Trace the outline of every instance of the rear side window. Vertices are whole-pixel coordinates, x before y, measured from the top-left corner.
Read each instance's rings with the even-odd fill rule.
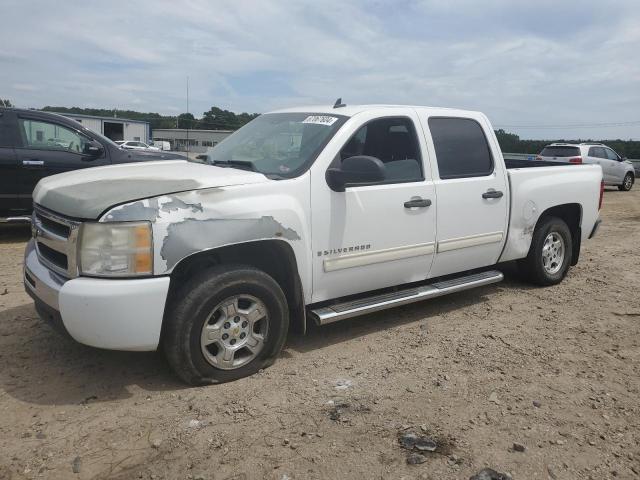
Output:
[[[601,147],[591,147],[588,152],[588,156],[597,158],[601,158],[606,159],[607,157],[606,152],[605,154],[605,149]]]
[[[542,151],[540,155],[544,157],[572,157],[581,155],[579,147],[565,146],[546,146]]]
[[[428,122],[435,148],[440,178],[445,179],[484,176],[493,173],[493,161],[489,145],[483,130],[479,123],[472,119],[431,117]]]

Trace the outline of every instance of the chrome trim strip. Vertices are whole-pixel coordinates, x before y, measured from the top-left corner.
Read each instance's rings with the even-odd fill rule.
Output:
[[[481,234],[462,237],[438,241],[437,252],[439,253],[459,249],[488,244],[501,242],[505,233],[501,232],[493,232],[491,233]]]
[[[0,218],[0,223],[28,223],[32,220],[30,216],[17,216],[15,217],[8,217]]]
[[[323,267],[325,272],[329,272],[353,267],[362,266],[396,260],[410,258],[434,253],[435,249],[435,242],[414,245],[397,247],[373,251],[367,251],[345,255],[338,257],[323,260]]]
[[[32,294],[52,308],[59,311],[59,292],[62,286],[67,280],[63,277],[51,271],[44,265],[40,262],[35,246],[35,242],[32,238],[28,243],[25,254],[24,279],[25,288]],[[27,278],[27,274],[32,279]]]
[[[500,271],[487,271],[427,285],[389,294],[384,294],[354,301],[310,310],[317,323],[323,325],[346,319],[419,301],[461,291],[502,281],[504,277]]]

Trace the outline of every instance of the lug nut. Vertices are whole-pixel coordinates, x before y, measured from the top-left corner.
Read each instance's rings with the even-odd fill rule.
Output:
[[[246,337],[246,333],[242,332],[240,335],[240,338],[243,339]]]
[[[248,323],[247,321],[243,321],[242,323],[242,327],[245,328],[247,327]]]
[[[237,323],[240,321],[240,317],[238,316],[237,315],[234,319],[234,322]]]
[[[222,339],[224,340],[227,340],[229,336],[227,333],[225,333],[222,335]]]
[[[235,338],[234,340],[233,338],[230,342],[231,345],[234,345],[236,342]]]
[[[230,323],[229,322],[225,322],[224,324],[224,328],[227,329],[231,328],[230,327]]]

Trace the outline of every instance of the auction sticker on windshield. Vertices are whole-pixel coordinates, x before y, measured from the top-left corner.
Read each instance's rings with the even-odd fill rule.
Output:
[[[317,115],[313,115],[307,117],[302,123],[318,124],[330,126],[338,120],[337,117]]]

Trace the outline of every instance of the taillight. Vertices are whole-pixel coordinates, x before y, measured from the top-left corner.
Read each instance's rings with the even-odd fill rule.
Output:
[[[602,206],[603,201],[604,189],[604,181],[601,181],[600,188],[599,205],[598,209],[600,210]]]
[[[569,163],[574,164],[582,164],[582,157],[573,157],[569,158]]]

